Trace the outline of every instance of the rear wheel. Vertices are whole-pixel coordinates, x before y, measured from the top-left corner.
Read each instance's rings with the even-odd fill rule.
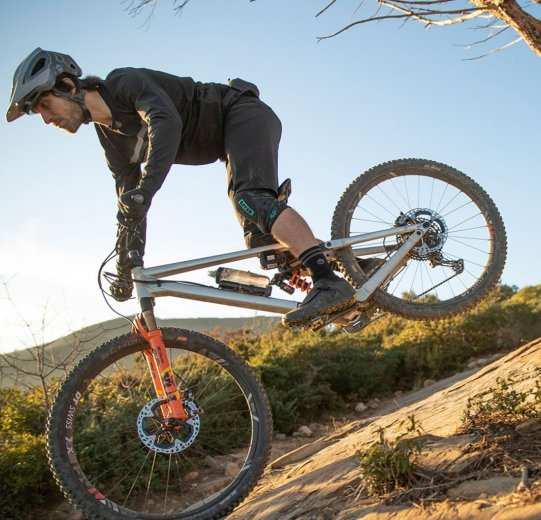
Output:
[[[505,262],[507,242],[504,224],[497,208],[489,196],[476,182],[456,169],[433,161],[417,159],[404,159],[385,163],[369,170],[354,181],[343,194],[335,209],[332,225],[332,238],[341,238],[408,224],[430,222],[430,227],[423,239],[409,254],[407,261],[388,283],[374,294],[373,301],[380,308],[409,319],[431,319],[447,317],[462,312],[478,303],[499,282]],[[358,254],[366,254],[349,247],[337,251],[337,258],[346,277],[358,288],[369,279]],[[383,263],[408,238],[403,235],[361,243],[357,249],[371,247],[369,256]]]
[[[63,384],[52,407],[48,424],[48,454],[54,475],[67,497],[90,519],[212,519],[225,515],[244,499],[260,477],[269,455],[272,427],[270,407],[262,387],[244,361],[222,343],[198,333],[177,329],[162,329],[164,341],[178,385],[194,413],[190,420],[171,426],[164,422],[143,353],[147,346],[134,334],[123,335],[99,347],[79,363]]]

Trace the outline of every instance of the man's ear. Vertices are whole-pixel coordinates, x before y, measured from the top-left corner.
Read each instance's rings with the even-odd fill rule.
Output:
[[[77,88],[75,83],[69,78],[62,78],[62,82],[66,87],[66,91],[70,93],[70,94],[74,94],[77,92]]]

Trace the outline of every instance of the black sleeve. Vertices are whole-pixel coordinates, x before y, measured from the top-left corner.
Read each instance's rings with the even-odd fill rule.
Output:
[[[96,131],[105,153],[107,164],[114,178],[117,196],[119,197],[125,192],[135,188],[139,184],[141,177],[141,171],[139,163],[130,163],[115,147],[113,141],[115,135],[108,135],[106,131],[99,125],[95,125]],[[134,239],[128,242],[128,238],[124,230],[122,236],[118,235],[117,251],[118,255],[117,260],[117,267],[125,268],[129,265],[128,252],[131,249],[137,249],[142,257],[144,256],[146,237],[146,218],[138,228],[138,236]]]
[[[178,152],[180,144],[183,126],[182,121],[176,107],[169,96],[156,81],[143,71],[130,69],[124,69],[115,93],[117,99],[134,108],[141,118],[147,124],[148,142],[147,162],[142,175],[140,186],[154,195],[162,185]]]
[[[109,169],[115,181],[116,193],[119,198],[125,192],[137,187],[141,179],[141,169],[139,163],[132,163],[119,152],[114,143],[114,135],[108,135],[101,125],[95,125],[96,130],[101,144],[105,152],[106,160]]]

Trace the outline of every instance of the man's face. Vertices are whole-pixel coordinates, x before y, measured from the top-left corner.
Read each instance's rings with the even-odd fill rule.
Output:
[[[51,92],[44,95],[39,99],[33,109],[34,112],[40,114],[46,124],[51,124],[56,127],[73,134],[77,131],[83,122],[83,116],[82,109],[78,103],[57,95]]]

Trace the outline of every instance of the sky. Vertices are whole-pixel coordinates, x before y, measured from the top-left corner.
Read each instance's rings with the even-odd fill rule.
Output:
[[[350,182],[368,168],[393,158],[420,157],[447,163],[470,175],[488,191],[502,212],[509,238],[509,255],[502,282],[520,287],[541,282],[538,268],[541,244],[530,227],[537,226],[540,189],[539,129],[541,62],[523,42],[482,59],[471,59],[514,38],[511,34],[489,46],[469,48],[468,44],[485,38],[488,33],[461,26],[426,29],[418,23],[380,22],[354,28],[337,37],[319,42],[316,37],[329,34],[361,16],[356,1],[342,0],[318,18],[314,15],[329,2],[302,0],[192,0],[178,17],[170,0],[160,0],[154,10],[131,16],[129,1],[3,0],[0,7],[0,141],[2,145],[0,223],[0,351],[9,351],[53,339],[81,327],[117,317],[105,304],[96,282],[99,265],[114,246],[116,205],[114,185],[92,125],[84,126],[74,136],[45,125],[39,116],[23,117],[9,125],[5,119],[13,74],[18,64],[36,47],[70,54],[86,73],[104,77],[113,69],[124,66],[147,67],[203,81],[224,82],[238,76],[258,84],[262,99],[275,110],[283,124],[279,169],[281,179],[293,178],[293,194],[289,202],[307,219],[317,236],[324,239],[330,236],[330,223],[336,202]],[[244,241],[226,193],[226,174],[222,163],[196,167],[174,165],[153,203],[149,217],[146,265],[155,265],[243,249]],[[173,299],[159,300],[156,310],[159,317],[254,316],[254,311]],[[123,315],[136,312],[135,303],[113,304]]]

